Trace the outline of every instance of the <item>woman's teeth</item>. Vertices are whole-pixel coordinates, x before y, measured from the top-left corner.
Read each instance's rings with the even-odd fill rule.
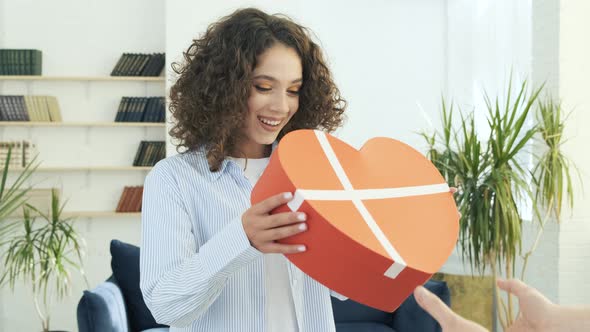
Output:
[[[271,126],[276,126],[280,124],[282,122],[280,121],[273,121],[262,118],[259,117],[258,119],[263,123],[268,125]]]

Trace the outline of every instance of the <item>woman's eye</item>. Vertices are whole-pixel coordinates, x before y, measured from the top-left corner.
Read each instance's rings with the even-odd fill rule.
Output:
[[[267,92],[265,91],[270,91],[271,89],[271,88],[267,86],[255,85],[255,87],[258,91]]]
[[[295,95],[299,95],[300,91],[298,90],[288,90],[288,93]]]

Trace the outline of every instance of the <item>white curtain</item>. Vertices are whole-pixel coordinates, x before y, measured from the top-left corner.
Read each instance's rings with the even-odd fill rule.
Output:
[[[526,78],[530,83],[531,75],[532,45],[532,13],[531,0],[447,0],[447,82],[444,94],[447,101],[452,101],[466,111],[475,110],[475,118],[479,133],[483,139],[488,135],[484,97],[484,90],[492,98],[505,95],[511,71],[512,73],[513,90],[517,89],[522,81]],[[442,271],[455,274],[471,274],[469,267],[462,264],[459,254],[457,250],[449,259]],[[523,211],[529,211],[531,207],[524,203]],[[525,213],[525,219],[530,218],[530,213]]]

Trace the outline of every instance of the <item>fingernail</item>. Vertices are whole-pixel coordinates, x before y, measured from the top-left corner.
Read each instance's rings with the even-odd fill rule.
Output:
[[[299,252],[303,252],[306,251],[306,247],[302,245],[297,248],[297,249]]]
[[[292,197],[292,193],[288,192],[287,192],[283,194],[283,197],[286,199],[291,199]]]
[[[304,213],[300,213],[297,215],[297,219],[300,221],[305,221],[306,219],[306,214]]]
[[[307,229],[307,228],[306,224],[302,223],[303,224],[300,224],[298,228],[299,228],[299,230],[303,231]]]
[[[416,289],[416,294],[415,294],[417,301],[423,302],[424,299],[426,295],[426,291],[423,286],[418,286]]]

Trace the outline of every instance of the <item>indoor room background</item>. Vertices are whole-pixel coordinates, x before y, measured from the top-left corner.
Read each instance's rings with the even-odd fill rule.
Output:
[[[494,96],[505,91],[511,72],[514,81],[528,80],[534,84],[546,82],[547,90],[562,98],[566,109],[587,110],[590,45],[578,43],[590,28],[584,20],[590,5],[583,1],[437,0],[298,1],[232,0],[208,1],[170,0],[82,1],[0,0],[0,48],[40,49],[43,53],[43,76],[107,77],[123,52],[147,53],[166,52],[166,62],[162,79],[147,81],[79,81],[75,80],[39,81],[0,81],[0,95],[36,94],[57,96],[64,121],[85,123],[113,121],[121,96],[165,96],[175,77],[170,64],[179,60],[193,38],[200,36],[210,22],[239,8],[253,6],[271,13],[284,13],[312,30],[322,47],[342,96],[349,102],[346,124],[334,134],[358,148],[368,139],[375,136],[387,136],[403,141],[424,152],[427,146],[419,133],[440,128],[441,96],[465,109],[481,109],[484,90]],[[43,167],[130,166],[141,140],[167,141],[167,157],[176,153],[164,126],[126,127],[81,125],[66,127],[17,127],[0,125],[0,140],[20,139],[33,141]],[[567,214],[563,225],[549,224],[539,248],[530,263],[528,282],[543,291],[551,300],[561,303],[590,303],[590,284],[586,280],[590,270],[590,198],[580,194],[576,210]],[[141,186],[149,170],[78,170],[37,171],[32,181],[42,187],[59,187],[68,211],[114,211],[124,186]],[[112,238],[139,245],[141,228],[139,215],[79,214],[74,225],[86,240],[85,269],[91,289],[111,275],[109,243]],[[17,285],[15,292],[0,288],[0,331],[34,331],[40,329],[28,286]],[[589,184],[590,158],[586,148],[590,138],[583,124],[590,124],[587,111],[574,113],[569,121],[567,152],[580,168],[583,180]],[[55,305],[52,314],[52,328],[76,331],[76,305],[86,284],[75,275],[72,294],[64,302]],[[446,273],[468,275],[471,271],[455,252],[441,271]],[[476,112],[476,122],[485,124],[485,113]],[[532,241],[525,231],[524,244]]]

